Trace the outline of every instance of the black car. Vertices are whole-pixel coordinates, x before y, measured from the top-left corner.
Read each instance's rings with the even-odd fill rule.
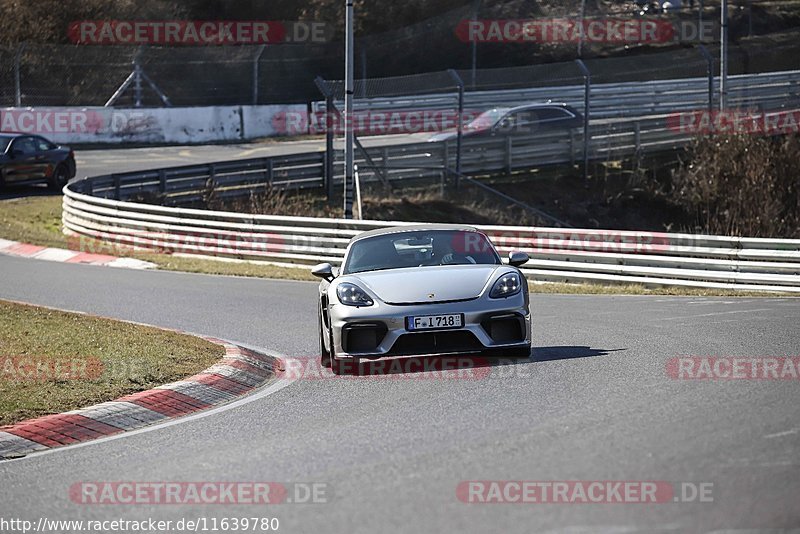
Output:
[[[502,135],[519,135],[532,134],[538,131],[567,130],[581,126],[584,120],[582,114],[567,104],[547,103],[538,103],[514,107],[502,107],[494,108],[484,112],[463,127],[462,132],[463,137]],[[457,131],[447,131],[432,136],[428,141],[447,141],[457,138]]]
[[[59,189],[64,187],[70,179],[76,175],[76,166],[74,152],[68,147],[57,145],[40,136],[36,135],[9,133],[0,133],[0,188],[6,185],[38,182],[45,181],[52,189]]]

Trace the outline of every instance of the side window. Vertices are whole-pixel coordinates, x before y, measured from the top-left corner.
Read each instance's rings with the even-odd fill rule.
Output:
[[[519,133],[529,133],[533,131],[540,121],[540,112],[537,110],[524,110],[516,113],[515,116],[515,130]]]
[[[34,142],[36,149],[41,152],[53,150],[56,146],[45,139],[40,137],[32,138]]]
[[[557,108],[547,108],[539,111],[540,117],[542,121],[548,121],[565,120],[573,117],[571,113],[563,109]]]
[[[17,151],[21,151],[24,155],[28,155],[32,154],[36,152],[36,147],[31,137],[23,137],[15,140],[11,150]]]

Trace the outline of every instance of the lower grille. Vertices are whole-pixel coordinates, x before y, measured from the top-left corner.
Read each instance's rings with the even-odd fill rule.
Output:
[[[383,340],[388,330],[385,324],[381,323],[355,323],[344,325],[342,332],[342,344],[345,352],[350,353],[365,353],[375,351]]]
[[[496,343],[512,343],[525,341],[524,322],[524,318],[517,315],[505,315],[488,318],[480,324],[492,340]]]
[[[471,332],[462,330],[456,331],[404,334],[399,337],[388,354],[392,356],[406,356],[479,351],[485,348]]]

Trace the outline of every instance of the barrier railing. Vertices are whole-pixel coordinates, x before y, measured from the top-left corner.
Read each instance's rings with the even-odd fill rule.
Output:
[[[523,227],[482,226],[501,252],[521,250],[530,253],[531,261],[524,269],[534,281],[595,282],[611,284],[642,284],[650,286],[678,286],[800,293],[800,240],[765,239],[628,231],[583,230]],[[322,262],[340,263],[349,239],[366,230],[408,223],[242,214],[141,204],[96,197],[76,192],[70,184],[64,189],[63,214],[64,231],[78,241],[72,246],[113,251],[113,247],[149,249],[171,254],[192,254],[216,257],[306,265]]]

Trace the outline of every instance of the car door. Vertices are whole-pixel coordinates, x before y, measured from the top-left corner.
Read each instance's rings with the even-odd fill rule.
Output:
[[[42,137],[36,136],[31,137],[35,150],[34,166],[33,173],[35,178],[48,178],[53,172],[58,163],[57,146]]]
[[[31,137],[20,137],[13,140],[8,151],[9,156],[8,163],[6,167],[5,180],[8,183],[28,180],[36,178],[36,148]]]

